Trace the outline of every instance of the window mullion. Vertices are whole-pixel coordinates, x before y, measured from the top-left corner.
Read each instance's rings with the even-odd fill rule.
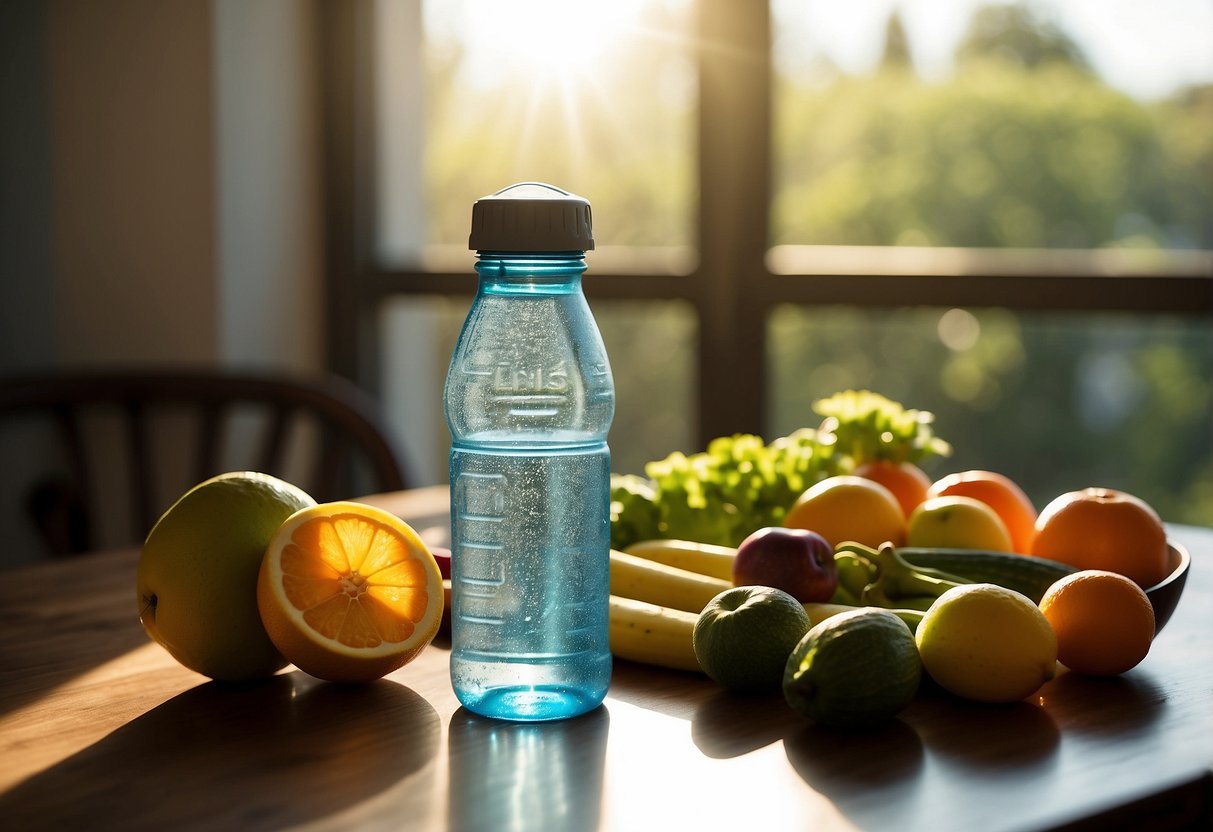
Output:
[[[374,171],[371,132],[374,85],[373,39],[370,35],[373,9],[365,0],[337,0],[320,4],[316,43],[319,57],[318,109],[322,116],[324,156],[324,196],[326,203],[325,251],[326,281],[325,348],[329,370],[351,379],[372,392],[377,392],[379,339],[373,320],[380,297],[372,294],[373,287],[367,276],[374,227],[373,198]]]
[[[737,2],[733,0],[701,0],[698,10],[699,122],[699,268],[694,277],[699,314],[699,437],[702,442],[719,435],[737,432],[762,432],[765,406],[764,336],[765,310],[759,299],[764,293],[747,290],[754,282],[769,279],[765,266],[770,179],[771,90],[769,13],[765,2]]]

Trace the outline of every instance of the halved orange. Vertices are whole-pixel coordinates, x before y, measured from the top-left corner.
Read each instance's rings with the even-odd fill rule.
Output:
[[[440,626],[444,605],[442,579],[437,562],[427,546],[407,523],[387,511],[356,502],[333,502],[301,510],[288,518],[272,537],[262,562],[257,589],[258,606],[264,626],[277,649],[300,670],[322,679],[343,682],[368,681],[382,677],[412,660],[432,641]]]

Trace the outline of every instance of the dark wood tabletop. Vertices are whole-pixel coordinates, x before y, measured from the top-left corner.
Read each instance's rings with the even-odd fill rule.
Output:
[[[899,718],[870,733],[837,733],[814,727],[775,697],[730,696],[704,677],[618,661],[605,705],[584,717],[557,723],[519,724],[480,719],[458,706],[448,676],[449,644],[439,639],[414,662],[371,685],[324,684],[290,667],[271,680],[238,686],[216,684],[180,666],[144,634],[136,614],[134,548],[0,571],[0,829],[167,829],[672,830],[709,829],[872,830],[1213,829],[1213,530],[1173,526],[1169,533],[1192,553],[1191,575],[1175,613],[1141,665],[1121,677],[1096,681],[1064,673],[1024,703],[984,707],[926,690]],[[446,541],[446,491],[439,487],[366,498],[401,514],[435,546]]]

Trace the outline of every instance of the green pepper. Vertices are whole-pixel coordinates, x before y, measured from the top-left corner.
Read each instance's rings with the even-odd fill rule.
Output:
[[[839,587],[857,600],[861,598],[866,587],[876,578],[877,572],[875,564],[866,557],[855,551],[836,551],[834,558],[839,578]]]
[[[913,566],[902,558],[891,544],[885,543],[877,550],[855,543],[840,544],[835,556],[836,564],[844,553],[866,560],[875,566],[876,576],[863,589],[860,599],[863,604],[888,608],[916,609],[925,610],[941,595],[948,590],[971,582],[961,578],[929,568]]]

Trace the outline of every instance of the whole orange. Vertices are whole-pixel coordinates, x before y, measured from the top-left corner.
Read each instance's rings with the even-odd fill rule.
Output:
[[[1165,527],[1154,509],[1142,500],[1128,493],[1102,488],[1088,488],[1060,495],[1047,505],[1037,518],[1036,533],[1031,554],[1071,565],[1081,570],[1105,570],[1122,574],[1146,589],[1161,581],[1167,575],[1168,553]]]
[[[1053,584],[1041,599],[1039,607],[1057,635],[1059,661],[1071,670],[1082,674],[1105,676],[1121,674],[1140,663],[1148,654],[1155,631],[1155,619],[1152,605],[1145,592],[1129,578],[1114,572],[1099,570],[1087,570],[1071,574]]]
[[[948,475],[933,483],[928,489],[927,497],[948,496],[963,496],[973,498],[990,506],[1004,523],[1011,537],[1012,551],[1023,554],[1029,554],[1033,543],[1037,513],[1031,501],[1019,486],[1005,475],[985,470],[969,470]]]
[[[885,486],[896,498],[904,514],[908,518],[916,507],[926,499],[931,480],[917,465],[906,461],[899,462],[891,460],[868,460],[855,468],[854,475],[866,478]]]
[[[846,541],[853,541],[875,548],[887,541],[898,547],[904,543],[906,524],[905,517],[895,496],[885,487],[869,479],[852,475],[837,475],[822,480],[806,490],[789,510],[784,522],[785,527],[807,529],[818,533],[834,546]]]

